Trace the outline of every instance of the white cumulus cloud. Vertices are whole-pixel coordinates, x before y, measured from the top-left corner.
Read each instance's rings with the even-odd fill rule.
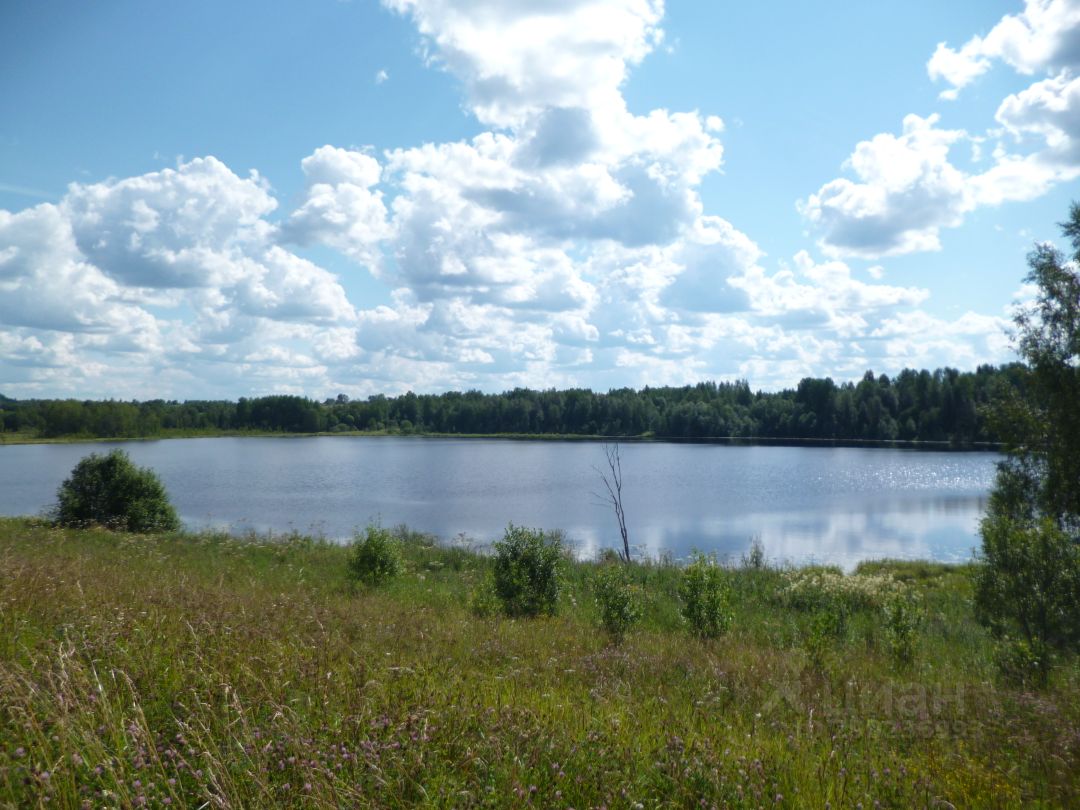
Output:
[[[304,245],[319,243],[335,248],[376,272],[379,266],[380,242],[390,235],[386,208],[381,190],[372,190],[380,181],[382,169],[377,160],[366,153],[324,145],[300,162],[307,181],[306,197],[300,207],[291,214],[282,229],[282,239]]]
[[[971,203],[965,175],[949,161],[949,152],[953,145],[967,137],[965,131],[940,129],[937,115],[922,118],[916,115],[907,115],[900,136],[884,133],[859,144],[845,165],[855,174],[858,182],[845,178],[832,179],[799,205],[801,212],[822,231],[822,248],[831,255],[877,257],[939,249],[939,229],[959,224]]]
[[[385,6],[412,17],[426,41],[430,60],[445,67],[465,82],[469,104],[482,122],[500,127],[518,124],[536,111],[551,107],[597,108],[620,104],[618,90],[631,66],[641,61],[661,39],[662,0],[551,0],[542,4],[525,0],[383,0]]]
[[[941,94],[944,98],[955,99],[959,91],[990,69],[994,60],[1000,60],[1021,73],[1029,75],[1044,69],[1074,69],[1080,66],[1080,2],[1076,0],[1026,0],[1024,10],[1018,15],[1006,15],[984,36],[974,36],[958,49],[940,42],[926,66],[930,78],[946,80],[952,87]]]
[[[978,207],[1035,199],[1056,185],[1080,177],[1080,78],[1065,70],[1006,97],[995,112],[995,125],[981,135],[939,128],[939,116],[906,116],[901,135],[883,133],[859,144],[844,166],[856,175],[857,181],[844,177],[831,180],[797,206],[820,233],[820,245],[829,255],[873,258],[940,249],[939,231],[960,225],[966,215]],[[961,170],[953,161],[952,148],[959,143],[971,144],[978,159],[986,142],[993,144],[989,166],[978,172]]]

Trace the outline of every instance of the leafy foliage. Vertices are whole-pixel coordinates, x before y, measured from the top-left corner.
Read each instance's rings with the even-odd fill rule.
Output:
[[[616,643],[620,643],[630,629],[640,621],[643,612],[639,592],[630,581],[625,565],[608,563],[600,566],[593,581],[593,589],[603,628]]]
[[[152,470],[136,466],[124,451],[117,449],[103,455],[94,453],[82,459],[58,489],[55,515],[58,523],[65,526],[81,526],[97,524],[114,529],[141,532],[175,531],[180,528],[180,521],[161,482]]]
[[[471,433],[586,434],[612,437],[633,436],[690,438],[735,437],[948,441],[960,444],[997,438],[983,411],[996,387],[1007,391],[1020,385],[1021,365],[996,367],[985,365],[972,372],[905,369],[893,377],[867,371],[860,381],[838,383],[829,378],[804,378],[795,388],[774,392],[753,392],[747,382],[706,382],[680,387],[623,388],[602,393],[586,389],[546,390],[515,389],[495,395],[471,391],[428,395],[375,396],[355,401],[343,395],[322,402],[282,395],[227,401],[189,401],[103,402],[68,400],[0,400],[0,419],[4,430],[47,437],[78,436],[121,437],[157,435],[168,432],[275,431],[302,433],[360,431]]]
[[[489,618],[494,616],[501,610],[501,603],[495,590],[493,581],[487,577],[483,577],[471,590],[469,596],[469,607],[474,616],[481,618]]]
[[[758,537],[754,537],[751,542],[749,552],[742,557],[742,567],[754,571],[762,571],[768,568],[768,561],[763,543]]]
[[[802,637],[802,644],[811,665],[815,670],[822,671],[833,643],[844,638],[848,629],[848,613],[841,603],[836,603],[820,608],[811,615],[807,628]]]
[[[1041,688],[1047,685],[1053,656],[1051,651],[1042,641],[1019,638],[1004,637],[999,639],[994,652],[994,659],[1003,680],[1010,685],[1025,688],[1037,687]]]
[[[914,660],[918,643],[919,631],[924,619],[924,613],[918,599],[913,595],[895,597],[887,601],[882,610],[884,620],[885,638],[887,648],[892,658],[899,664],[909,664]]]
[[[985,563],[976,577],[976,612],[979,619],[997,635],[1019,634],[1033,645],[1047,644],[1059,648],[1074,648],[1080,645],[1080,546],[1048,517],[1031,524],[1015,521],[1004,515],[991,515],[982,522],[982,558]]]
[[[355,542],[350,553],[348,565],[350,576],[354,579],[369,585],[377,586],[396,578],[401,572],[403,565],[400,543],[388,530],[376,525],[369,525],[365,530],[364,537]]]
[[[908,664],[915,658],[924,612],[913,589],[883,569],[881,564],[862,565],[856,573],[845,575],[837,568],[809,567],[784,574],[782,586],[775,597],[781,605],[812,614],[802,643],[813,666],[821,670],[831,642],[845,638],[855,613],[872,614],[874,622],[882,625],[886,650],[898,664]]]
[[[785,575],[786,584],[779,593],[779,597],[784,604],[798,609],[807,610],[840,608],[848,612],[860,610],[882,608],[889,600],[906,595],[905,586],[887,573],[880,574],[860,573],[845,575],[837,568],[808,567],[800,570],[789,572]]]
[[[992,413],[992,421],[1007,443],[1008,457],[1000,464],[987,515],[981,526],[983,567],[977,579],[976,604],[980,619],[999,636],[1019,635],[1026,645],[1016,654],[1046,663],[1042,648],[1080,649],[1080,270],[1080,205],[1074,203],[1063,229],[1075,249],[1071,263],[1050,244],[1039,245],[1028,257],[1030,271],[1025,280],[1038,289],[1034,303],[1017,311],[1017,349],[1025,363],[1018,388],[1002,392]]]
[[[495,556],[493,570],[495,591],[507,615],[520,616],[555,615],[560,589],[560,577],[564,553],[561,534],[510,525],[506,529],[503,540],[494,542]]]
[[[724,574],[714,555],[706,555],[698,552],[683,571],[678,588],[682,617],[693,634],[703,638],[715,638],[725,633],[732,622],[731,601],[731,591]]]

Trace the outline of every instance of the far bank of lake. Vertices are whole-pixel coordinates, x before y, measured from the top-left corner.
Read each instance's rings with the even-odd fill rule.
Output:
[[[596,468],[605,461],[599,443],[488,439],[335,436],[295,438],[211,438],[165,441],[99,442],[0,446],[0,514],[35,514],[48,507],[59,484],[83,455],[119,447],[160,475],[188,527],[219,526],[235,531],[310,532],[345,540],[366,523],[405,524],[450,541],[459,536],[480,545],[500,536],[508,523],[562,530],[585,557],[619,542],[614,515],[591,495],[602,486]],[[997,454],[864,447],[649,443],[622,444],[626,508],[631,540],[642,554],[684,556],[695,548],[738,559],[756,536],[770,558],[798,563],[813,561],[852,566],[862,559],[888,557],[964,561],[978,542],[977,528],[993,478]]]

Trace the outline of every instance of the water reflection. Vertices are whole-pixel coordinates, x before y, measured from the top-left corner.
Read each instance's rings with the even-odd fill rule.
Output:
[[[682,560],[695,550],[713,551],[721,558],[736,562],[747,553],[754,538],[761,542],[770,561],[790,564],[823,563],[836,564],[850,570],[861,560],[881,558],[924,559],[958,562],[970,559],[980,519],[985,510],[986,496],[946,496],[924,499],[905,498],[869,504],[862,508],[835,508],[830,511],[749,512],[724,519],[713,516],[696,518],[678,517],[659,525],[646,525],[631,536],[635,556],[656,559],[667,553]],[[595,527],[577,526],[568,531],[578,557],[591,558],[608,544],[610,532],[600,532]]]
[[[590,495],[600,484],[593,466],[603,461],[601,447],[591,443],[321,438],[303,439],[218,439],[79,445],[0,446],[0,514],[35,514],[51,502],[58,485],[82,455],[123,445],[137,463],[153,467],[162,478],[185,522],[192,528],[210,526],[237,531],[310,532],[345,540],[368,522],[399,523],[449,539],[463,533],[479,544],[498,538],[508,523],[564,530],[584,557],[620,543],[614,515]],[[641,444],[622,447],[626,503],[631,540],[642,555],[684,557],[695,548],[738,560],[757,536],[770,558],[798,563],[814,561],[853,567],[859,560],[884,556],[964,561],[977,543],[977,526],[993,476],[994,455],[874,449]]]

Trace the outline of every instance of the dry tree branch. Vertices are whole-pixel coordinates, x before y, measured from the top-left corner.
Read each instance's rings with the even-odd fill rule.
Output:
[[[607,470],[593,464],[594,469],[600,477],[606,491],[603,493],[591,492],[599,505],[612,508],[616,516],[623,545],[622,557],[626,562],[630,562],[631,558],[626,521],[625,511],[622,500],[623,476],[621,465],[620,449],[618,443],[611,444],[604,442],[602,446],[604,451],[607,464]]]

